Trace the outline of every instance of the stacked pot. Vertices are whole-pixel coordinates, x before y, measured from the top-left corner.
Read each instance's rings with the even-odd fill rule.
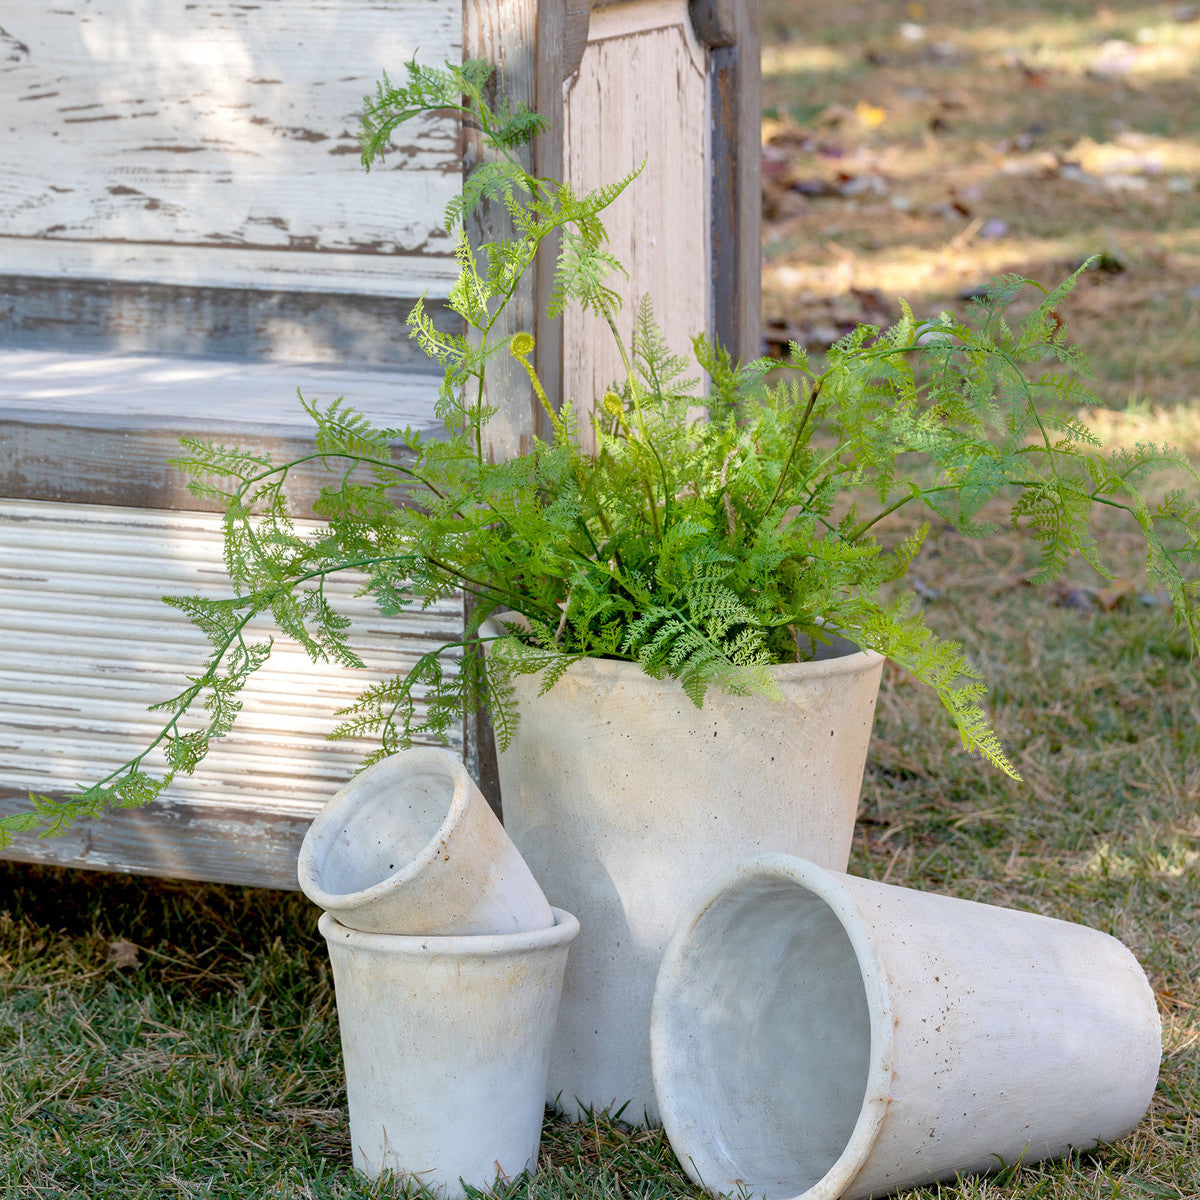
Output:
[[[421,748],[388,758],[359,775],[322,810],[305,837],[298,864],[300,887],[325,911],[319,922],[331,958],[344,1059],[354,1167],[373,1178],[386,1171],[412,1177],[448,1200],[464,1195],[463,1183],[482,1189],[535,1168],[541,1132],[550,1050],[567,953],[579,927],[573,915],[551,907],[458,757],[445,751]]]
[[[571,667],[545,696],[529,676],[514,679],[522,721],[500,764],[503,829],[454,754],[426,748],[391,757],[362,774],[327,806],[309,831],[298,862],[301,887],[319,905],[335,976],[355,1165],[371,1177],[388,1170],[415,1177],[446,1200],[535,1168],[545,1099],[572,1113],[608,1108],[662,1123],[685,1170],[709,1191],[806,1200],[854,1200],[1019,1160],[1032,1161],[1124,1136],[1146,1112],[1158,1075],[1161,1029],[1152,991],[1132,954],[1108,934],[1044,917],[864,880],[845,875],[882,660],[836,638],[815,661],[776,669],[783,701],[714,694],[697,710],[673,682],[652,680],[631,664],[587,659]]]
[[[846,874],[882,658],[835,638],[814,661],[774,668],[782,700],[712,693],[697,710],[674,681],[649,679],[635,664],[589,658],[571,666],[544,696],[537,677],[513,677],[521,722],[499,761],[505,827],[552,901],[578,914],[583,928],[567,968],[547,1093],[570,1114],[610,1107],[631,1119],[661,1120],[685,1170],[710,1191],[822,1200],[865,1196],[1111,1140],[1131,1131],[1150,1103],[1160,1059],[1160,1024],[1151,989],[1133,956],[1116,940],[1094,930],[1030,914],[855,879]],[[484,634],[503,635],[503,617]]]

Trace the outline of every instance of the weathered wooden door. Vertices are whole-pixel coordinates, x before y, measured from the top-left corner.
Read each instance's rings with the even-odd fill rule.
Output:
[[[436,381],[405,336],[404,317],[419,294],[449,328],[455,320],[442,304],[455,271],[440,214],[478,150],[453,120],[416,123],[382,168],[365,175],[357,162],[356,114],[376,79],[418,53],[424,62],[484,56],[500,65],[511,94],[537,106],[553,124],[534,150],[536,170],[592,187],[646,159],[642,180],[611,214],[615,248],[633,267],[629,291],[670,295],[660,312],[676,345],[701,327],[714,328],[741,353],[757,352],[757,36],[753,4],[644,0],[591,6],[583,0],[266,0],[258,5],[131,0],[7,0],[0,23],[0,812],[23,807],[28,789],[56,791],[95,778],[139,748],[154,726],[145,704],[172,694],[204,648],[158,596],[220,587],[218,524],[165,464],[184,432],[287,454],[307,444],[306,421],[294,394],[345,398],[384,422],[433,428]],[[312,669],[286,648],[252,697],[244,726],[199,773],[148,809],[113,813],[55,840],[20,843],[11,858],[292,887],[296,847],[315,809],[351,772],[357,751],[322,739],[332,713],[364,680]],[[545,273],[519,298],[518,319],[538,333],[539,368],[557,393],[587,398],[613,370],[598,338],[578,320],[556,328],[539,316]],[[351,599],[373,670],[395,670],[419,648],[462,627],[458,604],[389,623]],[[500,387],[492,451],[506,454],[539,429],[528,389],[516,378]],[[467,719],[458,745],[476,762],[479,730]]]

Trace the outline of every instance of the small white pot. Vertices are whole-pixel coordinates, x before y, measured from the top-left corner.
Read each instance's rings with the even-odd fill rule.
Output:
[[[542,1125],[550,1048],[567,952],[580,927],[572,915],[555,909],[551,928],[512,934],[447,937],[405,937],[348,930],[327,913],[319,919],[332,964],[345,1068],[354,1167],[371,1178],[387,1171],[413,1177],[447,1200],[464,1195],[460,1181],[480,1189],[535,1169]]]
[[[514,676],[519,722],[510,747],[498,757],[505,827],[552,902],[577,914],[583,930],[568,965],[548,1091],[571,1116],[586,1107],[622,1106],[629,1120],[658,1119],[650,1067],[650,1008],[655,976],[671,933],[696,893],[718,874],[751,854],[772,850],[798,854],[838,870],[848,862],[883,659],[837,638],[827,658],[772,669],[784,700],[711,691],[698,710],[674,680],[654,680],[633,663],[588,658],[570,667],[544,696],[537,676]],[[484,633],[502,632],[493,622]]]
[[[369,932],[446,935],[505,933],[550,927],[554,919],[545,895],[456,754],[435,748],[416,748],[388,757],[352,779],[319,813],[304,838],[298,860],[299,885],[308,897],[346,927]]]
[[[792,856],[768,855],[746,862],[705,892],[671,941],[657,982],[652,1029],[654,1072],[666,1132],[687,1173],[709,1190],[808,1200],[855,1200],[954,1176],[1043,1159],[1125,1136],[1147,1110],[1158,1075],[1161,1027],[1152,991],[1134,956],[1116,939],[1093,929],[1030,914],[834,874]]]

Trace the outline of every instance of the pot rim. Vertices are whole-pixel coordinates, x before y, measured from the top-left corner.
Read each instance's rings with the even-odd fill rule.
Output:
[[[436,955],[490,957],[569,945],[580,931],[579,921],[570,913],[553,906],[554,924],[545,928],[497,934],[416,935],[367,932],[351,929],[342,924],[329,912],[322,913],[318,921],[318,929],[330,945],[344,945],[358,951],[418,957],[432,957]]]
[[[847,647],[830,657],[800,662],[774,664],[766,668],[783,684],[840,675],[865,673],[881,667],[885,659],[879,652],[858,646],[847,638],[838,637]],[[674,679],[649,676],[635,661],[583,656],[569,666],[563,675],[590,675],[610,683],[620,682],[622,676],[631,675],[661,685],[678,684]],[[523,621],[521,614],[504,612],[495,614],[480,624],[480,632],[488,636],[506,636],[498,623],[504,620]]]
[[[687,1125],[677,1105],[671,1074],[679,1060],[672,1052],[667,1004],[677,976],[682,973],[694,932],[708,910],[728,894],[753,881],[766,878],[793,884],[822,901],[843,927],[855,955],[866,998],[870,1025],[869,1065],[860,1111],[853,1129],[836,1161],[815,1184],[792,1200],[837,1200],[851,1185],[860,1172],[880,1134],[889,1104],[895,1052],[894,1024],[888,979],[855,900],[836,874],[791,854],[771,853],[746,858],[697,897],[675,931],[665,952],[655,984],[651,1017],[651,1053],[654,1084],[664,1127],[681,1163],[690,1164],[702,1176],[711,1161],[704,1146],[688,1136]]]
[[[436,747],[421,746],[390,755],[349,780],[317,814],[303,839],[297,862],[297,880],[307,897],[322,908],[350,911],[371,905],[408,883],[438,856],[440,842],[448,838],[466,814],[470,800],[470,781],[464,762],[451,751]],[[398,870],[367,888],[345,893],[330,893],[316,882],[320,866],[329,852],[332,838],[357,806],[356,791],[374,775],[381,775],[389,771],[402,771],[401,778],[414,773],[437,774],[453,781],[453,792],[446,815],[420,853]]]

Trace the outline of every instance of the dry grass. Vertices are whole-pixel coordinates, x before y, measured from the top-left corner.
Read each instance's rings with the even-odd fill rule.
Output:
[[[821,335],[862,313],[861,293],[880,293],[885,309],[904,296],[922,313],[951,304],[995,274],[1014,270],[1050,284],[1091,254],[1102,254],[1110,270],[1091,275],[1065,314],[1079,342],[1089,349],[1104,403],[1195,404],[1200,354],[1200,111],[1195,82],[1200,63],[1200,24],[1177,4],[986,5],[958,0],[903,6],[865,0],[848,23],[844,4],[764,0],[764,145],[766,172],[765,318],[781,334]]]
[[[1194,367],[1200,354],[1200,166],[1200,109],[1194,90],[1200,23],[1175,21],[1171,6],[909,4],[764,1],[768,156],[767,316],[803,336],[867,313],[884,316],[899,294],[935,310],[998,271],[1022,270],[1050,283],[1089,252],[1107,252],[1115,272],[1090,275],[1066,315],[1093,358],[1104,400],[1124,410],[1093,414],[1105,441],[1172,440],[1200,462]],[[937,528],[917,569],[931,625],[963,641],[991,686],[990,711],[1025,780],[1017,785],[962,753],[933,696],[893,669],[885,677],[851,870],[877,878],[1087,922],[1121,936],[1147,967],[1163,1014],[1165,1059],[1151,1113],[1128,1140],[1068,1159],[907,1193],[907,1200],[1197,1200],[1200,1182],[1200,673],[1139,571],[1132,540],[1118,526],[1101,531],[1121,577],[1112,583],[1078,574],[1057,590],[1029,587],[1030,550],[1014,539],[981,545]],[[84,875],[0,864],[0,1198],[318,1200],[393,1195],[350,1174],[339,1044],[324,951],[305,900],[293,895]],[[636,1131],[601,1116],[584,1123],[548,1122],[540,1177],[504,1190],[505,1200],[697,1200],[660,1131]]]

